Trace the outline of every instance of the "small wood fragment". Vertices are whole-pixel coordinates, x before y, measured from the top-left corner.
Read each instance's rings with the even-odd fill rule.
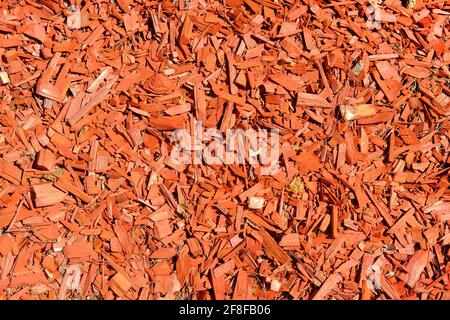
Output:
[[[54,187],[51,183],[46,183],[48,184],[33,185],[32,190],[34,195],[34,199],[36,207],[42,207],[54,205],[59,203],[63,201],[65,197],[65,193]]]

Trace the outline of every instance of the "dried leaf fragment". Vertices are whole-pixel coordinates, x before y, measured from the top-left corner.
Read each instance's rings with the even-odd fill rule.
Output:
[[[299,176],[294,177],[294,178],[286,189],[288,191],[294,193],[298,193],[303,192],[305,191],[304,186],[304,184],[302,178]]]

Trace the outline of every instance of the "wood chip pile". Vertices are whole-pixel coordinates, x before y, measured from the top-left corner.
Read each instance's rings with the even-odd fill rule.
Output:
[[[449,189],[450,139],[450,3],[445,0],[339,0],[155,0],[4,0],[0,2],[0,299],[357,299],[450,299],[450,194]],[[279,130],[279,171],[265,175],[264,166],[241,163],[178,163],[171,157],[177,128],[193,133],[198,124],[224,134],[231,129]]]

